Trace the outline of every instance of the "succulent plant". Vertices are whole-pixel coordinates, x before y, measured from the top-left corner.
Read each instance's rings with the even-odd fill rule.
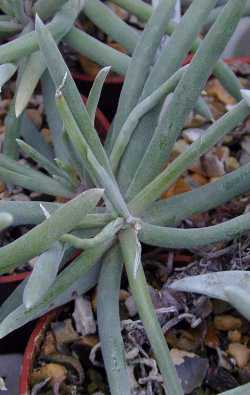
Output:
[[[168,189],[186,169],[243,121],[250,113],[248,92],[242,91],[237,78],[219,58],[234,31],[247,4],[247,0],[229,0],[224,7],[203,41],[196,38],[217,0],[194,0],[177,26],[170,21],[175,0],[162,0],[155,10],[140,0],[112,0],[148,23],[140,35],[124,23],[98,0],[74,0],[64,1],[38,0],[31,8],[32,2],[7,1],[1,0],[0,5],[11,23],[17,23],[16,31],[23,28],[23,34],[0,47],[0,60],[6,66],[1,76],[5,82],[18,66],[17,89],[8,119],[4,154],[0,155],[0,178],[7,183],[21,186],[29,190],[66,198],[68,203],[1,201],[0,207],[2,226],[24,224],[35,225],[32,229],[15,241],[0,249],[0,273],[5,275],[32,258],[38,257],[30,277],[22,282],[0,308],[0,338],[31,320],[87,291],[97,284],[97,318],[102,351],[111,393],[127,395],[131,393],[119,318],[119,295],[121,275],[124,265],[132,293],[168,393],[172,395],[182,395],[183,390],[170,357],[168,348],[152,304],[141,260],[141,243],[168,248],[191,248],[224,240],[231,240],[250,229],[250,215],[246,214],[219,225],[198,229],[177,229],[179,222],[192,214],[206,211],[250,190],[249,182],[250,164],[245,165],[215,182],[171,199],[160,200],[162,193]],[[85,106],[57,45],[63,39],[76,50],[84,53],[102,65],[111,65],[114,71],[126,74],[115,119],[104,147],[94,127],[95,114],[102,87],[110,68],[103,68],[96,78]],[[192,108],[208,113],[199,97],[211,73],[217,76],[230,93],[240,101],[229,112],[212,124],[201,137],[165,168],[165,164]],[[43,97],[48,120],[53,133],[55,155],[44,142],[36,129],[28,122],[24,109],[41,75]],[[101,28],[124,46],[132,56],[120,54],[72,26],[81,9]],[[45,173],[17,162],[17,148],[32,158]],[[172,34],[167,45],[155,56],[165,32]],[[190,49],[196,52],[189,66],[180,67]],[[52,17],[52,21],[45,26],[37,14],[34,32],[31,18],[36,12],[45,20]],[[65,265],[75,251],[83,250],[69,265]],[[233,391],[242,395],[248,386]],[[164,105],[165,99],[172,92],[168,106]]]

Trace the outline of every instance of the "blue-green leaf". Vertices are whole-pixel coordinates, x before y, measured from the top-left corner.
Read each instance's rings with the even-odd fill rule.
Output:
[[[27,309],[29,309],[36,305],[44,297],[48,290],[55,280],[57,275],[62,258],[63,258],[64,248],[63,244],[57,241],[50,249],[46,251],[38,257],[35,263],[34,267],[26,285],[24,290],[23,297],[23,303]]]

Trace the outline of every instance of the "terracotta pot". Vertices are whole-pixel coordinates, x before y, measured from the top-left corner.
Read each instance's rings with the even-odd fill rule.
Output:
[[[103,112],[110,122],[112,121],[116,111],[124,79],[123,77],[119,76],[109,76],[105,82],[99,104],[99,109]],[[85,96],[88,96],[94,80],[93,78],[83,73],[73,72],[72,75],[80,92]]]
[[[231,64],[250,64],[250,56],[241,56],[239,57],[234,57],[228,58],[224,60],[226,62],[224,63]]]
[[[225,63],[230,65],[231,64],[250,64],[250,56],[242,56],[240,57],[233,57],[225,59],[224,60]],[[191,61],[194,55],[195,54],[189,54],[183,62],[183,65],[189,64]]]

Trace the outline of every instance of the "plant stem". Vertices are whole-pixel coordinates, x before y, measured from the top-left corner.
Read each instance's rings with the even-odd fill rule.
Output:
[[[120,241],[130,287],[138,309],[139,314],[142,320],[148,337],[153,350],[165,383],[166,387],[171,395],[184,395],[181,384],[171,358],[167,344],[156,315],[154,307],[152,303],[142,265],[139,266],[136,277],[134,275],[134,259],[133,248],[136,242],[135,237],[135,233],[131,228],[120,233]]]

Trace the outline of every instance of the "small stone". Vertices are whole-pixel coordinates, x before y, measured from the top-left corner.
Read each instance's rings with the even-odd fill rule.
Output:
[[[183,177],[178,180],[177,181],[171,188],[162,194],[162,198],[164,198],[166,199],[179,194],[190,191],[191,190],[190,186],[187,181],[187,179]]]
[[[217,330],[224,331],[228,331],[237,329],[241,328],[242,324],[242,320],[231,315],[225,315],[227,314],[224,315],[216,316],[214,319],[214,325]]]
[[[73,316],[77,332],[84,336],[97,333],[96,332],[96,324],[94,316],[92,307],[91,302],[88,297],[84,297],[80,296],[82,297],[77,297],[75,300],[75,306],[74,311],[72,315]]]
[[[227,105],[234,105],[235,103],[235,99],[230,95],[228,93],[217,79],[213,79],[207,83],[207,93],[209,96],[213,96],[215,97],[221,102]]]
[[[127,299],[130,295],[128,291],[121,289],[120,291],[119,300],[122,302],[126,301]]]
[[[51,130],[47,128],[43,128],[41,131],[42,134],[45,140],[48,144],[51,144],[52,142],[52,136],[50,131]]]
[[[8,390],[5,384],[5,382],[3,378],[1,376],[0,378],[0,391],[7,391]]]
[[[214,149],[214,150],[216,154],[221,161],[224,161],[229,158],[230,155],[230,151],[228,147],[226,146],[219,146]]]
[[[207,175],[205,174],[203,169],[202,168],[201,160],[200,159],[194,163],[193,162],[193,166],[192,164],[188,169],[189,170],[200,175],[205,176]]]
[[[208,183],[208,179],[199,174],[195,173],[192,176],[192,181],[195,185],[196,186],[202,186]]]
[[[128,313],[130,317],[134,317],[137,313],[138,312],[137,309],[136,305],[132,296],[129,296],[125,302],[125,305],[127,309]]]
[[[225,174],[225,170],[223,160],[220,160],[217,155],[211,152],[208,152],[202,159],[202,165],[205,172],[208,177],[220,177],[224,175]]]
[[[223,140],[224,144],[228,144],[232,142],[233,141],[233,137],[230,135],[226,135],[228,136],[225,136]]]
[[[31,200],[40,200],[37,198],[39,198],[43,195],[39,192],[31,192],[30,195]]]
[[[239,162],[241,166],[242,166],[249,163],[250,161],[250,154],[249,154],[245,151],[243,150],[240,156]]]
[[[65,380],[67,376],[67,371],[65,367],[61,365],[54,363],[50,363],[45,365],[38,369],[34,370],[31,374],[31,384],[33,385],[42,381],[50,377],[52,385],[54,383],[56,383],[61,382]]]
[[[84,346],[85,347],[91,348],[91,349],[98,344],[99,341],[97,336],[91,335],[87,335],[89,336],[81,336],[77,342],[75,344]]]
[[[239,162],[236,159],[236,158],[230,156],[230,157],[225,160],[225,163],[226,169],[228,172],[238,169],[240,166]]]
[[[198,139],[199,138],[200,138],[203,133],[204,135],[204,131],[202,129],[196,128],[190,128],[192,129],[188,129],[184,130],[182,134],[185,139],[187,142],[192,143]]]
[[[216,330],[215,330],[214,326],[210,324],[207,329],[207,331],[205,339],[205,343],[208,347],[216,349],[219,348],[220,344],[220,341]]]
[[[71,319],[67,319],[61,322],[55,322],[51,324],[51,327],[57,343],[58,345],[67,344],[77,340],[79,336],[73,327]]]
[[[242,337],[242,335],[240,331],[236,329],[234,330],[230,330],[228,333],[228,337],[229,341],[234,343],[235,342],[240,342]]]
[[[203,126],[206,121],[203,117],[197,114],[194,115],[192,111],[190,114],[190,115],[186,121],[184,127],[187,128],[199,128]]]
[[[10,200],[17,201],[30,201],[30,200],[29,196],[28,196],[23,193],[17,193],[13,195],[12,195],[10,199]]]
[[[250,350],[244,345],[240,343],[230,343],[228,349],[228,354],[232,356],[235,360],[238,367],[240,368],[244,368],[247,364],[250,358]]]
[[[183,392],[186,394],[194,393],[193,392],[196,388],[200,388],[206,376],[209,366],[207,358],[201,358],[196,354],[177,349],[172,349],[170,353],[171,358],[175,366],[180,380],[183,388]]]
[[[55,337],[51,331],[48,331],[46,334],[45,339],[41,348],[41,354],[45,356],[49,355],[54,354],[57,352],[56,343]]]
[[[189,148],[189,144],[183,139],[179,139],[175,144],[173,150],[173,154],[176,156],[184,152]]]

